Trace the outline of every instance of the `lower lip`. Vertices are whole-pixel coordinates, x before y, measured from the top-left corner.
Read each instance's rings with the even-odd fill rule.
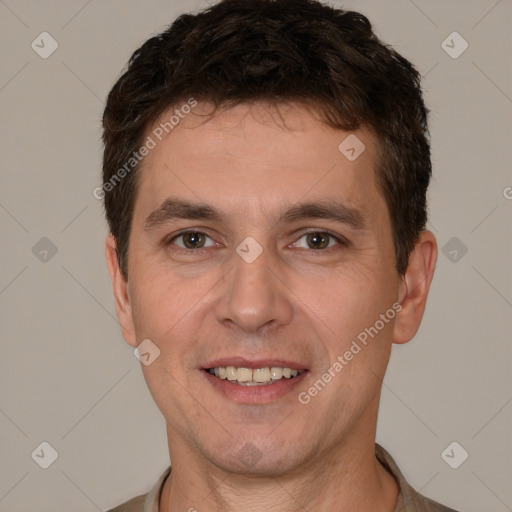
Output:
[[[292,392],[300,383],[308,371],[305,371],[293,378],[288,379],[283,378],[276,382],[271,384],[247,386],[238,384],[228,380],[219,378],[211,374],[207,371],[202,370],[202,372],[209,383],[228,398],[238,403],[253,404],[259,404],[272,402],[277,400]]]

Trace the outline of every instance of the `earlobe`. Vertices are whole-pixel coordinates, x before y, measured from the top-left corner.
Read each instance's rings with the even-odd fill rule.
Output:
[[[409,342],[418,331],[425,309],[427,299],[437,260],[437,245],[435,237],[430,231],[426,230],[421,232],[418,240],[412,253],[410,254],[408,268],[399,286],[398,298],[402,308],[396,317],[393,332],[393,342],[399,344]]]
[[[116,310],[117,316],[121,326],[123,338],[131,346],[136,347],[137,345],[133,320],[131,302],[128,287],[128,283],[122,274],[119,265],[118,257],[116,249],[116,242],[112,234],[109,234],[106,239],[105,246],[105,253],[109,272],[112,283]]]

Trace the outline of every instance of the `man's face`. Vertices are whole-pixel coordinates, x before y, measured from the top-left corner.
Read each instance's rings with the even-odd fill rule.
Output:
[[[167,137],[160,141],[144,160],[136,199],[129,245],[126,314],[121,317],[125,339],[134,347],[148,338],[160,351],[160,356],[143,369],[150,392],[166,420],[171,450],[193,453],[225,470],[277,475],[306,463],[324,460],[343,443],[373,436],[381,384],[388,360],[395,324],[389,311],[401,293],[401,281],[396,271],[391,225],[386,203],[376,183],[376,139],[366,128],[353,132],[366,148],[353,162],[350,147],[341,152],[338,145],[351,134],[327,127],[302,107],[280,107],[281,117],[265,104],[241,105],[207,120],[194,116],[204,108],[200,103]],[[267,381],[267,367],[277,382],[252,385],[237,382],[246,379]],[[279,378],[282,367],[300,371],[294,378]],[[365,345],[357,336],[373,327]],[[217,367],[218,377],[207,371]]]

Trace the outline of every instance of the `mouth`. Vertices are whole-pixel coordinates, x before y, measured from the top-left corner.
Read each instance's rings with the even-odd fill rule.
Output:
[[[226,366],[215,366],[217,367],[204,369],[210,374],[222,380],[226,380],[239,385],[246,386],[262,386],[274,384],[284,379],[294,379],[306,371],[294,369],[287,367],[281,367],[277,366],[256,368],[253,369],[244,367]]]
[[[220,392],[224,397],[236,402],[246,404],[261,404],[273,402],[292,393],[304,378],[309,370],[302,365],[288,361],[278,360],[268,360],[250,361],[243,358],[230,358],[210,362],[202,368],[202,373],[216,392]]]

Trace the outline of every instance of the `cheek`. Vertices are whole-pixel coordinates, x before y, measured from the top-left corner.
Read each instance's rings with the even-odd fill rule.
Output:
[[[320,371],[328,371],[328,366],[341,359],[342,369],[337,372],[330,368],[339,377],[332,389],[339,388],[344,402],[356,396],[373,394],[378,386],[378,376],[383,376],[390,352],[394,312],[391,308],[394,300],[386,281],[386,274],[375,265],[365,265],[358,263],[349,268],[334,270],[328,279],[316,280],[310,277],[303,277],[301,297],[307,297],[306,303],[310,311],[304,310],[309,317],[320,325],[319,331],[322,345],[326,356]],[[386,317],[384,322],[380,316],[390,310],[391,314]],[[320,318],[321,322],[316,321],[315,317]],[[338,399],[333,395],[333,401]]]
[[[342,268],[334,268],[327,274],[324,269],[316,273],[311,272],[302,276],[295,286],[298,297],[303,297],[305,302],[329,325],[336,335],[352,334],[356,328],[364,328],[369,321],[374,322],[380,313],[385,311],[391,304],[387,304],[391,299],[391,295],[385,282],[384,275],[379,267],[371,264],[352,263]]]
[[[136,328],[141,331],[149,329],[155,329],[161,334],[160,330],[165,326],[169,327],[184,315],[186,309],[192,307],[199,292],[197,286],[189,285],[155,263],[154,258],[147,257],[144,253],[134,253],[132,261],[133,265],[133,271],[131,275],[130,292],[133,315]]]
[[[188,359],[197,352],[196,348],[198,327],[204,323],[205,316],[211,307],[212,294],[215,289],[215,277],[206,275],[201,279],[187,279],[168,272],[158,272],[153,274],[140,274],[133,288],[132,299],[132,310],[133,320],[138,342],[148,338],[159,347],[161,355],[158,361],[174,372],[180,372],[189,367]]]

